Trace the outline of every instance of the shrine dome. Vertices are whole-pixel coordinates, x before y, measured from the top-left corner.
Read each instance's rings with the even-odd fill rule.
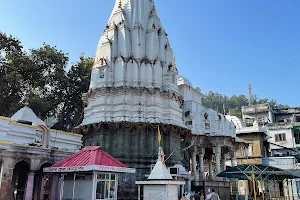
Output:
[[[185,77],[180,75],[178,79],[178,85],[186,85],[192,87],[193,87],[192,83],[186,78]]]
[[[31,124],[38,121],[39,120],[40,120],[33,111],[32,109],[26,106],[22,108],[15,113],[11,118],[12,121],[23,122],[27,123],[31,123]]]

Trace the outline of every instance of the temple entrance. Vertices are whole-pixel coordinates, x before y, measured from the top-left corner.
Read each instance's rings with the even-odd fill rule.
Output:
[[[29,164],[25,161],[19,161],[15,166],[15,167],[13,171],[13,182],[12,182],[14,190],[14,200],[23,200],[24,198],[26,186],[27,178],[29,171],[30,173],[30,168]]]
[[[34,186],[33,195],[33,200],[48,200],[50,199],[51,185],[51,178],[52,180],[51,174],[45,174],[43,173],[43,169],[47,167],[51,167],[53,165],[49,163],[44,163],[40,168],[40,169],[35,172]]]

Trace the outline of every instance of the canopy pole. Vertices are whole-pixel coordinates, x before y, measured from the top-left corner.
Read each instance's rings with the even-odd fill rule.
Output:
[[[268,177],[268,182],[267,180],[268,187],[269,199],[271,200],[272,198],[271,191],[270,182],[269,175]]]
[[[288,196],[288,200],[290,200],[290,193],[289,180],[287,178],[287,186]]]
[[[281,198],[280,189],[279,183],[279,179],[277,179],[277,186],[278,200],[282,199]]]
[[[291,185],[292,195],[292,199],[294,200],[294,196],[293,185],[293,179],[291,179]]]
[[[276,191],[276,183],[277,185],[276,177],[274,177],[274,191],[276,200],[278,200],[278,193]]]
[[[261,183],[262,195],[262,200],[264,200],[265,199],[264,194],[264,183],[262,178],[261,176],[260,185]]]
[[[253,168],[252,169],[252,178],[253,188],[254,200],[256,200],[256,191],[255,182],[255,178]]]
[[[73,189],[72,200],[74,200],[74,199],[75,195],[74,197],[75,191],[75,187],[76,177],[76,173],[74,173],[73,180]]]

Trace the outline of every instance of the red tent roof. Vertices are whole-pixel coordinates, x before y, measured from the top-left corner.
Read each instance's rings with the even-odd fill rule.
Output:
[[[103,149],[99,146],[87,146],[80,151],[53,165],[52,167],[70,167],[81,166],[100,165],[105,166],[122,167],[126,167],[127,169],[127,166],[106,152],[102,150]]]

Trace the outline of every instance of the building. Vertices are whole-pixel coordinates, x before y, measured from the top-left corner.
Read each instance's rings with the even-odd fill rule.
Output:
[[[246,156],[243,151],[237,152],[237,159],[239,164],[262,164],[293,171],[299,170],[299,166],[298,161],[299,153],[297,148],[299,136],[300,108],[292,108],[274,109],[268,104],[257,104],[243,107],[242,110],[242,119],[240,120],[234,117],[230,117],[236,119],[231,121],[233,121],[237,127],[236,132],[238,137],[249,144],[249,150]],[[239,181],[239,190],[240,194],[249,194],[252,190],[251,184],[246,181]],[[298,194],[300,190],[300,182],[294,180],[293,184],[294,192],[294,196],[299,196]],[[287,195],[287,184],[282,182],[280,190],[282,195]]]
[[[43,168],[48,167],[70,155],[82,147],[82,135],[49,129],[45,123],[37,117],[33,111],[28,106],[21,109],[10,118],[0,117],[0,199],[33,200],[39,200],[50,196],[52,177],[43,173]]]
[[[300,120],[300,108],[296,107],[290,108],[274,109],[273,110],[269,104],[258,104],[246,106],[242,108],[242,119],[244,123],[247,127],[251,127],[255,120],[259,126],[265,128],[268,136],[268,141],[270,144],[270,153],[274,156],[290,155],[295,153],[294,148],[296,148],[296,143],[295,134],[297,137],[297,143],[299,143],[298,138],[298,128]]]
[[[227,120],[224,115],[203,107],[201,101],[202,94],[198,87],[194,88],[186,78],[178,76],[177,66],[167,34],[157,14],[153,0],[116,0],[112,13],[100,38],[96,52],[94,66],[92,70],[90,88],[87,94],[83,95],[85,106],[84,120],[77,131],[84,135],[84,145],[99,146],[128,166],[136,169],[136,174],[132,175],[126,174],[121,177],[118,199],[135,199],[137,191],[135,181],[143,178],[150,173],[151,165],[155,163],[157,156],[157,132],[159,127],[162,134],[162,141],[161,145],[164,149],[165,154],[170,156],[166,161],[166,166],[173,166],[177,164],[183,165],[188,171],[192,171],[192,180],[196,181],[203,180],[207,177],[214,180],[214,175],[219,172],[225,167],[225,161],[231,153],[233,158],[237,144],[235,138],[235,125]],[[190,160],[194,161],[191,167]]]

